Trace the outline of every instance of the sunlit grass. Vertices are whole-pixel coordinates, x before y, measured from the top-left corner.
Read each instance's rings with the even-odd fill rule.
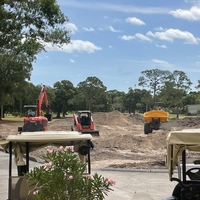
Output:
[[[23,117],[19,118],[21,117],[17,117],[10,115],[6,115],[4,119],[3,117],[2,120],[7,121],[23,121],[24,118]]]

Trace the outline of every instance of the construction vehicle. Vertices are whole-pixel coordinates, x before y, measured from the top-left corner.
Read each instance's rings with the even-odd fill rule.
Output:
[[[37,105],[24,105],[26,116],[24,119],[24,123],[23,127],[19,127],[18,130],[18,131],[23,132],[21,131],[26,132],[41,131],[48,130],[48,121],[52,121],[52,114],[49,108],[49,104],[46,91],[46,87],[44,84],[37,100]],[[42,106],[43,100],[45,100],[46,109],[46,113],[43,117],[42,114]]]
[[[99,136],[99,131],[94,129],[96,128],[95,127],[92,116],[91,111],[87,110],[81,110],[83,111],[78,111],[78,115],[76,114],[73,115],[73,127],[72,125],[71,130],[74,131],[74,130],[80,132],[84,134],[91,134],[93,136]]]
[[[164,111],[162,108],[164,104],[161,102],[155,102],[153,106],[153,110],[146,112],[145,112],[143,116],[145,121],[144,128],[144,133],[147,134],[152,133],[154,129],[155,130],[159,130],[161,127],[161,123],[169,122],[168,121],[169,113]],[[157,110],[156,108],[157,106]]]
[[[169,180],[177,182],[172,192],[172,196],[162,199],[165,200],[200,200],[200,162],[199,158],[200,148],[200,129],[184,129],[180,131],[173,131],[169,133],[166,140],[167,148],[167,154],[166,165],[168,169]],[[175,173],[176,170],[179,173]]]

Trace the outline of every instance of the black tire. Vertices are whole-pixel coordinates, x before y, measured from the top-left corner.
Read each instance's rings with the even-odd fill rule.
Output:
[[[144,125],[144,132],[145,134],[149,134],[150,132],[149,125],[150,124],[146,123]]]

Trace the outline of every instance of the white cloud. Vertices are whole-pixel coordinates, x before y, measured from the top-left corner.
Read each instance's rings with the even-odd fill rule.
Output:
[[[138,33],[137,34],[136,32],[135,37],[141,40],[147,41],[151,42],[152,40],[146,36],[142,34]]]
[[[143,41],[147,41],[151,42],[152,40],[146,36],[142,34],[138,33],[134,34],[136,35],[124,35],[119,37],[123,40],[130,41],[128,40],[138,39]]]
[[[189,3],[195,5],[200,5],[200,0],[185,0],[186,3]]]
[[[166,48],[164,49],[168,48],[164,45],[157,45],[156,43],[156,47],[161,48]]]
[[[76,62],[72,59],[68,60],[72,63]]]
[[[125,21],[132,24],[137,25],[145,25],[145,23],[141,20],[137,18],[133,17],[129,17],[128,19],[127,17]]]
[[[75,24],[71,23],[66,23],[65,26],[68,30],[69,31],[73,34],[78,30],[78,29]]]
[[[152,59],[152,62],[158,64],[165,65],[169,65],[169,63],[163,60]]]
[[[194,6],[189,10],[186,10],[178,9],[174,11],[170,11],[169,14],[170,14],[177,18],[185,19],[191,21],[200,21],[200,7]]]
[[[94,53],[95,51],[102,50],[102,48],[97,46],[94,44],[88,41],[76,40],[72,40],[70,44],[66,45],[64,45],[63,44],[62,49],[56,46],[54,46],[50,43],[45,44],[46,49],[49,51],[63,51],[69,53],[71,53],[75,51],[81,52]]]
[[[135,39],[135,36],[128,35],[124,35],[120,37],[122,40],[126,40],[127,41]]]
[[[147,32],[147,34],[145,35],[152,37],[162,40],[164,40],[172,42],[175,40],[173,39],[182,39],[186,41],[185,43],[192,44],[198,44],[200,42],[200,38],[195,38],[193,34],[187,31],[182,31],[178,29],[169,29],[167,30],[162,32],[158,32],[152,33],[151,31]]]
[[[121,21],[121,19],[115,18],[114,17],[113,22],[117,22]]]
[[[157,66],[162,67],[173,70],[174,68],[175,67],[166,61],[162,60],[152,59],[151,61]]]
[[[91,32],[95,30],[91,27],[89,28],[83,27],[83,31],[84,30],[88,32]]]
[[[186,67],[180,67],[176,65],[169,63],[166,61],[162,60],[152,59],[151,62],[157,67],[162,69],[165,68],[168,70],[173,71],[175,70],[187,72],[196,72],[194,73],[200,72],[200,69],[195,67],[196,68]],[[195,63],[198,68],[198,62]]]
[[[113,48],[110,44],[109,47],[109,48]]]
[[[93,2],[78,1],[74,1],[58,0],[58,4],[62,6],[73,7],[85,9],[94,10],[108,10],[121,12],[128,13],[133,13],[152,14],[164,14],[169,12],[170,11],[169,8],[157,7],[138,7],[132,4],[132,3],[129,5],[120,4],[112,3],[114,4],[109,3],[93,1]]]
[[[112,32],[122,32],[119,30],[115,30],[112,26],[108,26],[108,29]]]
[[[163,31],[166,30],[162,27],[157,27],[153,30],[159,31]]]

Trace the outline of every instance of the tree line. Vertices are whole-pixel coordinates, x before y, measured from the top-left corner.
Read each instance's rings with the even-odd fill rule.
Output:
[[[47,86],[47,94],[51,110],[56,113],[58,118],[65,115],[69,112],[73,112],[79,110],[90,110],[93,112],[107,112],[117,110],[124,112],[133,113],[138,112],[143,113],[152,108],[154,102],[163,102],[167,111],[172,112],[177,114],[177,118],[179,113],[187,113],[187,105],[192,104],[200,104],[200,93],[196,91],[191,91],[191,87],[192,83],[184,72],[175,70],[174,72],[159,70],[161,69],[154,69],[150,70],[141,71],[141,75],[138,79],[138,85],[144,89],[130,87],[127,93],[122,91],[114,90],[108,90],[101,80],[96,77],[89,77],[84,81],[81,82],[75,87],[71,81],[67,80],[62,80],[53,84],[53,87]],[[8,113],[16,113],[21,116],[23,115],[23,105],[35,105],[41,90],[42,85],[36,85],[24,80],[23,85],[15,84],[15,88],[12,93],[8,93],[5,95],[4,108],[4,112]],[[200,87],[198,84],[196,88]]]

